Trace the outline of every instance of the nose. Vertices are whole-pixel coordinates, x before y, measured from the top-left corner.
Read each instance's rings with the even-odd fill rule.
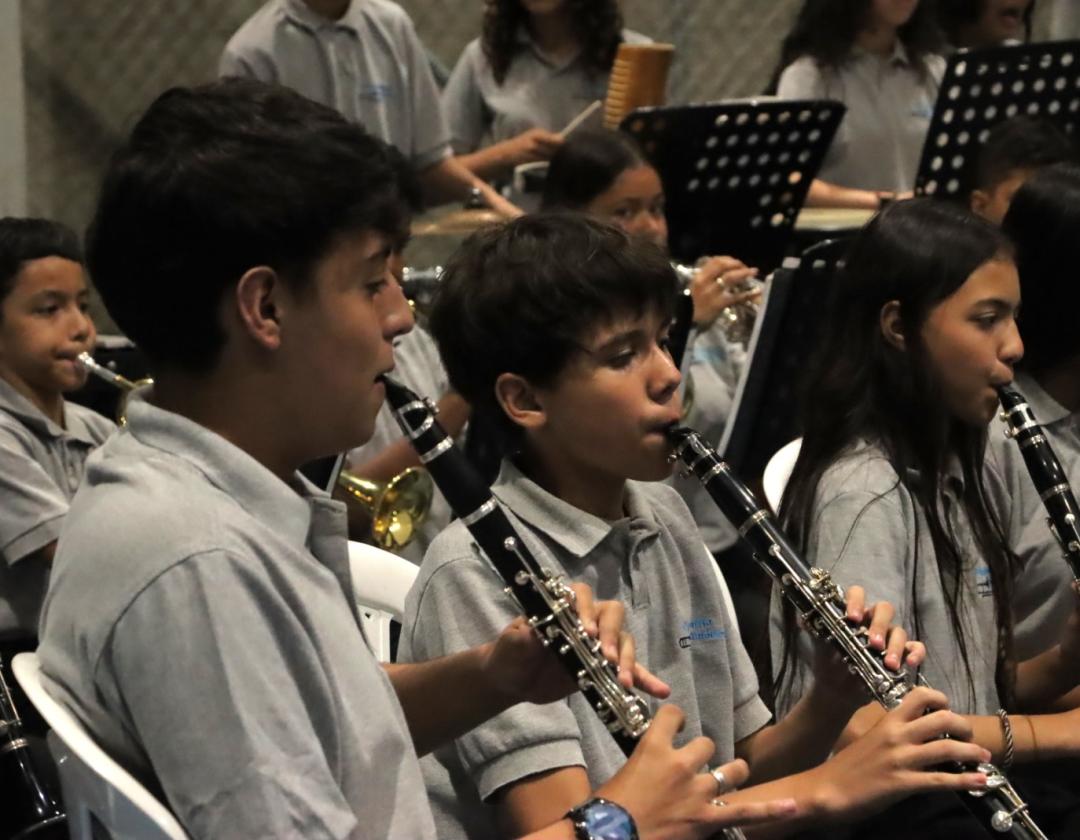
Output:
[[[1023,344],[1016,321],[1015,319],[1010,319],[1008,325],[1006,333],[999,351],[999,359],[1004,363],[1011,367],[1017,363],[1022,359],[1024,352]]]
[[[659,403],[666,403],[675,394],[682,379],[680,371],[676,366],[667,348],[656,343],[652,356],[649,383],[650,397]]]
[[[405,297],[402,289],[393,272],[388,267],[387,274],[387,284],[382,315],[384,337],[389,340],[409,332],[415,327],[415,318],[411,306]]]
[[[72,316],[70,320],[71,331],[70,336],[72,341],[82,343],[88,341],[95,333],[95,328],[92,320],[89,315],[80,305],[77,304],[72,307]]]

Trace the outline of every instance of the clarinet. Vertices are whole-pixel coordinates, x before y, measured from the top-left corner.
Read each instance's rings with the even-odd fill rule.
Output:
[[[1080,508],[1059,461],[1041,427],[1037,422],[1025,398],[1015,390],[1003,386],[998,388],[1002,409],[1000,416],[1006,427],[1005,434],[1017,443],[1031,478],[1046,509],[1049,528],[1060,545],[1075,580],[1080,583]]]
[[[4,665],[0,661],[0,790],[3,794],[5,804],[0,810],[0,836],[14,840],[26,838],[40,838],[44,840],[59,840],[68,836],[65,814],[60,804],[55,770],[44,744],[37,737],[26,735],[4,676]]]
[[[618,683],[616,667],[601,655],[599,641],[588,636],[574,606],[574,593],[562,575],[554,575],[538,564],[491,493],[436,419],[434,404],[384,376],[387,400],[402,430],[457,516],[461,519],[505,583],[505,592],[510,596],[544,644],[555,654],[627,757],[650,725],[650,712],[644,700]],[[720,836],[734,840],[745,838],[739,829],[724,829]]]
[[[837,650],[853,673],[861,679],[874,699],[887,709],[894,709],[915,686],[907,671],[894,672],[883,665],[882,654],[869,650],[866,627],[853,627],[846,619],[846,604],[842,590],[825,570],[809,567],[785,538],[773,516],[698,433],[686,427],[671,427],[669,436],[674,446],[673,460],[678,459],[702,484],[727,518],[737,526],[740,535],[753,550],[755,559],[778,585],[782,594],[799,612],[810,632]],[[986,790],[969,792],[961,798],[976,817],[994,833],[1006,834],[1019,840],[1048,840],[1030,816],[1027,805],[1003,773],[992,764],[983,763],[971,768],[956,766],[957,771],[972,769],[987,775]]]

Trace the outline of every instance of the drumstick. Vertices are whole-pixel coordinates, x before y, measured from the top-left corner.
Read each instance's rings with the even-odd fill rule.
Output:
[[[564,138],[583,123],[587,119],[597,110],[602,106],[603,102],[600,100],[595,100],[565,126],[558,134],[559,138]]]

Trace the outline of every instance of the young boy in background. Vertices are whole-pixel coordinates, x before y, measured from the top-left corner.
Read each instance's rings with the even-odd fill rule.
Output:
[[[0,655],[6,661],[13,653],[36,647],[37,620],[57,539],[70,501],[80,483],[86,456],[106,439],[116,426],[98,413],[64,400],[64,394],[82,387],[88,375],[76,359],[79,354],[93,349],[96,332],[87,310],[88,290],[79,242],[73,231],[53,221],[31,218],[0,218],[0,499]]]
[[[970,210],[995,224],[1000,225],[1009,207],[1012,197],[1024,182],[1041,169],[1052,164],[1076,161],[1076,150],[1073,141],[1049,121],[1020,115],[1006,120],[993,128],[976,155],[969,198]]]

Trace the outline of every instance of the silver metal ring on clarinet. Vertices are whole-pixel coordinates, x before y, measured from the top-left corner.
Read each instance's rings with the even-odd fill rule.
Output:
[[[725,774],[720,767],[711,768],[709,772],[716,782],[717,786],[716,796],[718,797],[723,794],[729,791],[729,789]],[[713,804],[716,804],[715,799]]]

